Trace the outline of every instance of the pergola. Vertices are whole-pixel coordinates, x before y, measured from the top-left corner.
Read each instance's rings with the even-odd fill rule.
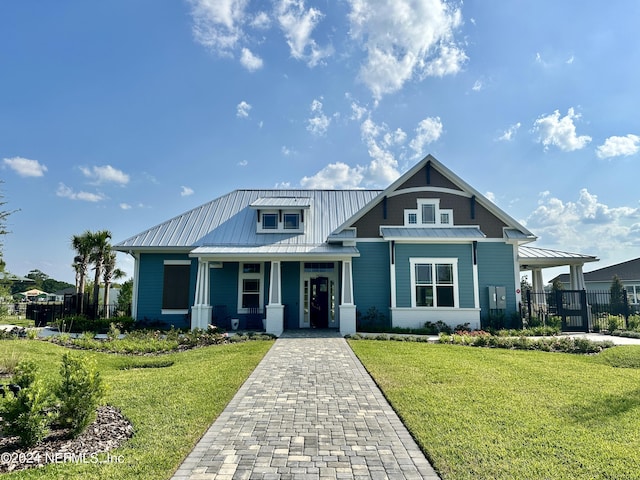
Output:
[[[583,269],[583,265],[588,262],[595,262],[599,260],[596,256],[533,247],[525,246],[519,246],[518,253],[518,259],[521,271],[532,271],[532,289],[535,294],[544,293],[544,286],[542,274],[542,269],[556,267],[569,266],[570,270],[570,290],[581,290],[585,289]]]

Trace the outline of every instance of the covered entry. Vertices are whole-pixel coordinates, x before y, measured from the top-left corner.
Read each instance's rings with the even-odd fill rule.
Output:
[[[301,265],[302,269],[301,275],[302,281],[301,303],[302,309],[300,317],[300,328],[339,328],[339,323],[336,313],[336,306],[338,282],[338,262],[305,262]]]
[[[525,308],[524,314],[530,318],[534,316],[544,321],[549,315],[557,315],[562,317],[562,323],[563,331],[588,331],[590,322],[584,282],[583,267],[585,263],[598,261],[597,257],[588,255],[524,246],[520,246],[518,250],[518,259],[521,271],[532,271],[532,290],[528,292],[522,292],[522,302]],[[555,292],[545,291],[542,273],[543,268],[563,267],[568,266],[570,270],[570,282],[571,290]]]

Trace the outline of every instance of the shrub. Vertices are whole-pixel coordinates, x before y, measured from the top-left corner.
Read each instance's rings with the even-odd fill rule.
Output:
[[[60,402],[59,411],[59,421],[62,426],[70,428],[72,437],[79,435],[94,419],[97,407],[105,396],[105,386],[97,369],[95,360],[88,357],[80,357],[66,352],[62,357],[62,363],[60,371],[61,381],[56,388],[56,394]]]
[[[18,436],[23,446],[30,447],[42,440],[48,433],[51,420],[51,414],[48,410],[50,403],[50,396],[40,380],[35,380],[29,387],[21,390],[16,397],[6,398],[2,408],[3,429],[9,436]]]
[[[6,375],[10,375],[14,373],[17,366],[20,361],[20,357],[16,352],[12,350],[11,352],[1,358],[0,359],[0,374]]]
[[[17,364],[13,378],[13,383],[17,384],[23,389],[29,388],[35,381],[37,376],[37,365],[34,361],[30,360],[22,360]]]
[[[633,331],[640,331],[640,314],[633,314],[635,315],[630,315],[627,320],[627,329]]]

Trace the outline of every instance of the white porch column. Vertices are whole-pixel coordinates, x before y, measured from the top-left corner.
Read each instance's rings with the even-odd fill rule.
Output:
[[[352,266],[352,260],[347,260],[342,262],[342,293],[341,298],[342,300],[339,308],[340,312],[340,333],[343,335],[352,334],[356,332],[356,306],[353,302],[353,289]]]
[[[265,328],[266,332],[278,336],[282,335],[284,328],[284,306],[281,301],[281,261],[272,261],[271,264],[270,278],[269,295],[269,302],[266,308],[266,321]]]
[[[210,322],[212,310],[210,302],[209,262],[205,260],[199,260],[196,284],[194,304],[192,308],[191,323],[191,329],[207,329]]]
[[[570,282],[571,290],[581,290],[585,289],[584,276],[582,269],[584,267],[581,265],[570,265]]]
[[[542,273],[542,268],[532,268],[532,274],[533,306],[535,311],[538,312],[541,308],[546,310],[546,298],[544,295],[544,285]]]

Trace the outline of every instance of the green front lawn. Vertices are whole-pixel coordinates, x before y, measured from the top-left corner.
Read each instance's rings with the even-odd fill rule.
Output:
[[[106,402],[119,408],[133,424],[135,431],[134,436],[120,448],[109,453],[113,456],[121,456],[124,463],[75,465],[69,464],[50,465],[41,469],[30,469],[1,476],[3,480],[55,478],[110,479],[117,480],[168,479],[212,422],[221,412],[273,343],[272,341],[252,341],[243,343],[208,347],[157,357],[130,357],[91,352],[79,352],[79,354],[95,356],[108,387]],[[0,357],[18,355],[22,358],[32,358],[40,365],[43,373],[56,378],[62,354],[68,349],[46,342],[22,340],[0,340]]]
[[[430,344],[360,340],[349,343],[376,381],[443,479],[640,479],[640,368],[618,368],[639,366],[640,347],[614,347],[596,356],[589,356],[529,351],[517,351]]]

